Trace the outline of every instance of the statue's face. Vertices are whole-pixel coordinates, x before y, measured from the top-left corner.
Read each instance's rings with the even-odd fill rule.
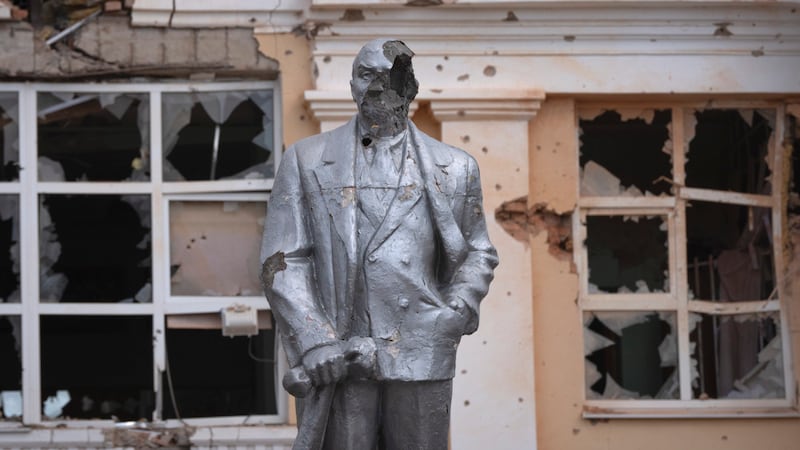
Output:
[[[413,73],[411,62],[412,53],[401,41],[373,40],[364,46],[356,57],[353,66],[353,77],[351,81],[351,90],[353,98],[357,105],[362,124],[369,129],[370,133],[377,136],[391,136],[405,129],[409,106],[416,94],[418,85]]]

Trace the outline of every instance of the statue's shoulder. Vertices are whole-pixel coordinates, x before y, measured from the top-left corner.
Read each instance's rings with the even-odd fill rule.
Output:
[[[295,153],[299,159],[318,159],[325,150],[327,146],[342,147],[344,143],[352,140],[352,125],[348,123],[332,130],[324,132],[301,139],[297,141],[288,148],[287,152]]]

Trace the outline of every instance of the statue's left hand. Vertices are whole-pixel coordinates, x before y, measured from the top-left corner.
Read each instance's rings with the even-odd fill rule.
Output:
[[[333,384],[347,376],[347,372],[345,354],[345,342],[337,343],[324,345],[313,349],[309,351],[303,356],[302,361],[305,370],[312,382],[314,386]]]

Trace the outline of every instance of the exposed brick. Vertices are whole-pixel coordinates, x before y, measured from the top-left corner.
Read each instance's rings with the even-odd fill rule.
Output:
[[[164,42],[165,46],[165,64],[188,64],[194,62],[196,58],[195,53],[194,31],[182,29],[169,29],[166,34]]]
[[[0,72],[7,70],[9,74],[22,73],[29,73],[34,71],[34,48],[33,31],[27,24],[23,25],[11,24],[4,24],[0,26],[0,41],[5,42],[0,48]]]
[[[196,31],[197,44],[196,49],[198,62],[206,64],[226,64],[226,29],[205,29]]]
[[[132,60],[134,66],[153,65],[160,65],[165,63],[165,43],[164,45],[166,31],[161,28],[134,28],[134,42]]]
[[[100,51],[97,56],[106,61],[126,66],[132,64],[133,30],[129,25],[127,17],[104,17],[99,23],[99,37]]]

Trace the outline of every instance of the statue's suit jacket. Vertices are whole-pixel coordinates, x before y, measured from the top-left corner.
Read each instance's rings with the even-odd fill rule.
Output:
[[[262,259],[266,259],[265,290],[292,366],[297,366],[307,351],[352,336],[354,294],[358,271],[363,271],[369,305],[370,333],[378,347],[377,379],[410,381],[451,379],[454,375],[455,351],[462,334],[474,333],[478,325],[479,303],[487,292],[498,257],[488,238],[484,216],[478,168],[473,158],[464,152],[430,138],[409,122],[407,154],[401,169],[399,187],[384,218],[365,248],[357,248],[357,213],[354,167],[355,152],[360,150],[356,117],[342,127],[300,141],[286,151],[277,174],[269,203],[262,246]],[[447,305],[458,298],[467,306],[458,312]]]

